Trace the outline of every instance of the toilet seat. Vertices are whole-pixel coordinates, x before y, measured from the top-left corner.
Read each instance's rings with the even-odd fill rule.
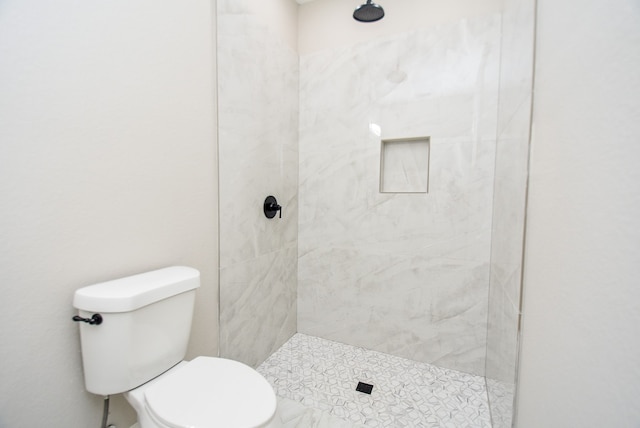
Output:
[[[222,358],[198,357],[176,370],[149,387],[144,393],[145,404],[152,417],[168,427],[175,428],[210,428],[214,427],[239,428],[260,427],[266,424],[273,418],[276,408],[276,396],[270,384],[255,370],[239,362]]]

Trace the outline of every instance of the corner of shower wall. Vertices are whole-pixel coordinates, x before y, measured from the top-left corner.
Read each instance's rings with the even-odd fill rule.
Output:
[[[494,428],[511,427],[515,389],[520,314],[521,280],[530,132],[533,71],[535,0],[506,0],[502,21],[502,43],[500,63],[500,83],[493,212],[491,266],[487,331],[487,341],[486,376],[490,411]]]

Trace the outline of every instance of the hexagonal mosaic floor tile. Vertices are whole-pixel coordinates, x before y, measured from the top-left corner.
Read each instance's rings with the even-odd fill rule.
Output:
[[[273,386],[277,395],[350,422],[355,426],[382,427],[416,427],[491,428],[485,380],[481,377],[435,366],[302,334],[296,334],[257,369]],[[355,391],[359,381],[373,386],[371,394]]]

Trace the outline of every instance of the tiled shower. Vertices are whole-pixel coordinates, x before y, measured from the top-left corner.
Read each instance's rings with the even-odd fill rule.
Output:
[[[346,345],[440,369],[487,379],[488,409],[494,427],[510,426],[517,348],[522,240],[527,171],[533,40],[533,1],[509,0],[498,10],[487,2],[487,14],[461,15],[444,23],[312,51],[302,53],[269,24],[250,1],[219,0],[217,7],[220,221],[220,354],[259,367],[294,335]],[[384,141],[418,141],[425,143],[427,162],[398,161],[400,174],[423,176],[426,187],[381,192]],[[265,196],[275,195],[282,206],[282,218],[266,219],[261,209]],[[485,426],[482,418],[466,426]],[[298,22],[298,31],[304,31],[304,22]]]

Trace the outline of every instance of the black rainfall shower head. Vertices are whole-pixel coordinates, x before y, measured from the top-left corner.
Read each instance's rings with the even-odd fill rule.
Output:
[[[377,21],[383,18],[385,14],[382,7],[372,2],[372,0],[367,0],[367,3],[360,6],[354,11],[353,16],[354,19],[361,22],[372,22]]]

